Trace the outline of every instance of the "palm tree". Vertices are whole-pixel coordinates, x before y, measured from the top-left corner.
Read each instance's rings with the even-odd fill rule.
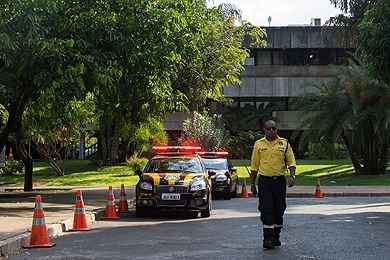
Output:
[[[298,104],[303,112],[304,121],[302,126],[310,130],[305,132],[302,138],[307,139],[321,140],[325,138],[331,142],[335,142],[342,139],[346,145],[354,167],[357,174],[384,174],[386,170],[386,166],[389,144],[390,116],[390,86],[371,77],[368,70],[365,66],[352,65],[342,69],[341,68],[334,79],[330,81],[317,86],[318,93],[304,96]]]

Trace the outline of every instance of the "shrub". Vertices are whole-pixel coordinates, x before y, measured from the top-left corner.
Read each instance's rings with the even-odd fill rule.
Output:
[[[344,159],[348,157],[348,153],[345,145],[337,143],[336,144],[330,143],[318,142],[320,143],[311,143],[313,142],[309,143],[307,147],[307,151],[305,153],[305,158],[310,159],[315,159],[319,160],[320,159],[325,160],[325,159],[329,160],[338,159]]]
[[[146,158],[143,158],[139,157],[135,154],[128,159],[127,160],[127,165],[134,171],[138,170],[142,170],[146,165],[148,161]]]
[[[0,168],[0,174],[9,175],[19,175],[24,174],[24,165],[23,161],[13,160],[6,160],[4,163],[3,167]]]
[[[243,132],[239,132],[236,136],[232,136],[230,140],[228,148],[231,156],[231,158],[238,159],[250,159],[251,157],[253,146],[256,141],[263,137],[263,134],[260,133],[255,131],[241,131]]]
[[[211,151],[220,149],[225,148],[228,138],[228,132],[225,130],[221,115],[214,114],[210,114],[206,111],[201,113],[194,111],[192,117],[186,119],[183,123],[183,129],[184,135],[179,142],[183,145],[201,145],[205,149]]]

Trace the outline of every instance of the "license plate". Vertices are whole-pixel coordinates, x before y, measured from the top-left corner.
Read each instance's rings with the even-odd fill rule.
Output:
[[[161,197],[163,201],[164,200],[180,200],[180,194],[172,193],[162,193]]]

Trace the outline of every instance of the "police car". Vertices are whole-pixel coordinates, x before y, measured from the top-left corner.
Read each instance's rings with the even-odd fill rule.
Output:
[[[139,175],[140,179],[136,187],[136,216],[143,216],[148,215],[159,209],[170,209],[183,210],[191,212],[200,212],[202,217],[210,217],[212,208],[211,205],[211,189],[208,174],[198,153],[202,148],[195,146],[152,146],[153,156],[144,168],[143,172],[137,170],[137,175]]]
[[[212,193],[214,197],[221,196],[225,199],[230,200],[232,196],[236,198],[237,192],[238,177],[236,169],[232,165],[228,158],[228,152],[224,151],[217,152],[201,152],[197,153],[202,157],[202,160],[208,172],[211,177],[212,185]]]

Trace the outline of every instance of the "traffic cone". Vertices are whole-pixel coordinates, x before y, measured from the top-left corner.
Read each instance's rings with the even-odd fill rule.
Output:
[[[106,220],[113,219],[111,220],[118,219],[119,219],[119,217],[116,212],[115,201],[114,192],[113,194],[112,186],[109,186],[109,189],[107,197],[107,203],[103,219],[108,219]]]
[[[240,198],[249,198],[249,195],[247,191],[245,181],[243,182],[245,183],[243,183],[240,195]]]
[[[12,151],[12,147],[10,147],[9,153],[8,160],[13,161],[14,159],[13,152]]]
[[[322,193],[320,186],[320,180],[321,179],[317,178],[317,182],[315,191],[314,196],[317,198],[322,198],[324,197],[324,193]]]
[[[22,246],[25,248],[47,248],[52,247],[56,244],[54,243],[49,242],[48,231],[48,230],[45,223],[44,212],[42,206],[42,199],[40,195],[37,195],[35,199],[35,207],[33,215],[33,219],[30,239],[30,243],[31,244]]]
[[[68,231],[87,231],[91,230],[88,226],[85,211],[82,193],[82,191],[78,190],[76,192],[76,202],[74,210],[73,228]]]
[[[127,198],[124,186],[124,184],[121,184],[120,200],[119,205],[119,213],[127,213],[129,211],[128,206]]]

